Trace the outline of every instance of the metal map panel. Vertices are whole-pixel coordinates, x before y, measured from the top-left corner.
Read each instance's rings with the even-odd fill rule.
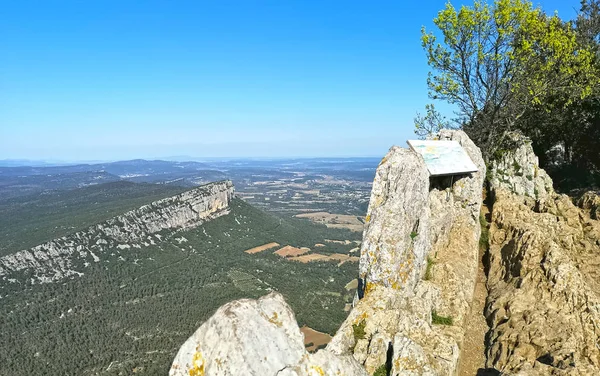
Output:
[[[461,145],[456,141],[415,140],[406,141],[410,147],[424,158],[425,162],[431,176],[438,176],[464,174],[478,171],[478,167],[475,165]]]

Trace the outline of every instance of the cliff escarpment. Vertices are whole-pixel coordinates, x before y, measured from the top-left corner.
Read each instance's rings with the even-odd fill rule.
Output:
[[[109,250],[140,248],[153,244],[164,236],[171,234],[177,230],[193,228],[209,220],[228,213],[229,204],[234,192],[233,184],[229,181],[222,181],[201,186],[174,196],[156,201],[89,227],[84,230],[0,258],[0,278],[9,282],[23,282],[24,277],[28,283],[42,283],[55,281],[83,273],[88,264],[100,261],[98,255]]]

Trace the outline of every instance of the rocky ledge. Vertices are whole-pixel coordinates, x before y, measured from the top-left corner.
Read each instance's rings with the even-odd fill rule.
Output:
[[[174,196],[159,200],[92,226],[86,229],[42,244],[27,250],[23,250],[0,258],[0,278],[6,281],[19,282],[25,271],[33,276],[26,282],[37,283],[57,281],[69,276],[81,274],[86,264],[99,261],[98,255],[110,249],[124,249],[132,247],[140,248],[155,243],[155,239],[159,241],[162,231],[173,231],[195,227],[213,218],[229,213],[229,204],[235,192],[231,181],[222,181],[201,186]]]

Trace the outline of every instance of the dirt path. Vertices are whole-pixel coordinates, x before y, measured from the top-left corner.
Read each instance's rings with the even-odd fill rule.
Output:
[[[487,297],[487,290],[486,285],[487,279],[484,268],[483,261],[483,257],[486,251],[486,247],[480,247],[479,261],[477,277],[473,299],[470,312],[466,319],[466,325],[458,376],[489,376],[499,374],[493,370],[485,370],[485,336],[489,328],[488,327],[484,315],[485,302]],[[489,209],[485,204],[485,193],[482,208],[482,214],[489,222],[490,218],[490,213]]]
[[[465,333],[461,355],[460,367],[458,376],[475,376],[486,375],[482,373],[485,368],[485,336],[488,330],[488,327],[483,314],[487,295],[486,282],[486,278],[481,260],[480,261],[474,295],[470,313],[466,318],[467,325],[465,329]]]

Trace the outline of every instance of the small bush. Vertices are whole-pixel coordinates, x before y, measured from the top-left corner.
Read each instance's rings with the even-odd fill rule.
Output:
[[[518,163],[519,162],[514,161],[513,164],[513,170],[514,168],[515,172],[520,172],[518,171],[522,168],[521,167]]]
[[[480,214],[480,218],[481,233],[479,242],[481,250],[482,249],[487,249],[489,245],[489,232],[488,223],[483,213]]]
[[[364,319],[358,324],[354,324],[352,325],[355,342],[361,339],[365,339],[366,335],[365,329],[366,323]]]
[[[418,235],[418,233],[414,231],[413,230],[410,234],[411,239],[414,240]]]
[[[425,281],[431,280],[432,276],[432,269],[435,264],[435,261],[429,257],[427,257],[427,264],[425,273],[424,278]]]
[[[432,312],[432,323],[435,325],[444,325],[449,326],[453,325],[453,321],[452,317],[448,316],[448,317],[438,315],[436,311],[434,309]]]
[[[373,374],[373,376],[387,376],[387,369],[386,364],[381,364],[383,365],[379,366]]]

